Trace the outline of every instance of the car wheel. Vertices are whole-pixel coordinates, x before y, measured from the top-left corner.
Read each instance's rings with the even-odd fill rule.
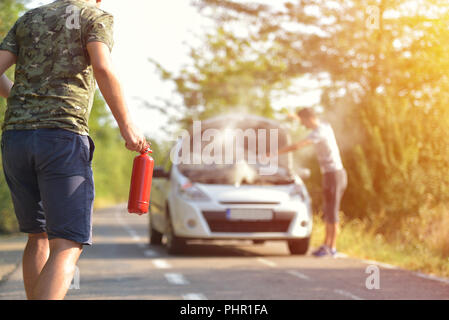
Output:
[[[307,253],[309,246],[309,242],[310,238],[305,238],[303,239],[299,239],[289,240],[287,241],[290,254],[295,255],[303,255]]]
[[[167,223],[166,234],[165,232],[166,242],[167,252],[170,254],[179,254],[183,252],[186,244],[184,239],[180,238],[175,235],[171,220],[172,219],[168,219]]]
[[[156,230],[153,225],[152,221],[152,219],[153,221],[151,213],[149,216],[149,243],[152,245],[161,245],[162,241],[162,238],[163,234]]]

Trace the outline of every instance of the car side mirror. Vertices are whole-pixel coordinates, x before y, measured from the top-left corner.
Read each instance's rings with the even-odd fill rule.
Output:
[[[153,178],[161,178],[168,179],[170,175],[170,173],[165,171],[164,167],[158,166],[154,168],[153,173]]]

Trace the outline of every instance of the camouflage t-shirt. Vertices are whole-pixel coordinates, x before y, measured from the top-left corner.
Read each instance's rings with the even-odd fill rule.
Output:
[[[18,20],[0,45],[0,50],[8,50],[17,56],[15,76],[15,82],[8,100],[8,104],[2,130],[52,128],[61,128],[85,135],[89,134],[88,121],[96,88],[92,67],[86,47],[87,43],[95,41],[104,42],[112,51],[113,41],[112,31],[113,27],[113,16],[82,0],[58,0],[48,5],[42,6],[27,12]]]

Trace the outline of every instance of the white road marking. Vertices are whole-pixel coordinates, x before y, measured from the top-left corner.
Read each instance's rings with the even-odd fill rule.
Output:
[[[365,300],[347,291],[338,289],[335,289],[334,292],[343,296],[346,297],[350,298],[354,300]]]
[[[442,283],[449,284],[449,279],[436,276],[419,272],[411,272],[416,276],[425,279],[430,280],[437,281]],[[372,260],[363,260],[361,261],[367,264],[376,265],[382,267],[386,269],[397,270],[402,270],[400,267],[389,264],[376,261]],[[404,270],[402,271],[406,271],[408,270]]]
[[[266,259],[262,258],[257,258],[257,261],[270,267],[275,267],[277,264],[276,263]]]
[[[144,251],[144,256],[147,257],[153,257],[157,255],[158,253],[156,251],[149,249]]]
[[[300,272],[291,270],[287,272],[287,273],[303,280],[311,281],[311,278],[308,276]]]
[[[133,229],[129,228],[128,232],[133,240],[136,241],[140,241],[141,239]]]
[[[439,277],[432,275],[425,274],[418,272],[414,272],[415,275],[421,278],[422,278],[430,280],[437,281],[447,284],[449,284],[449,279],[447,279]]]
[[[382,267],[386,269],[399,269],[398,267],[393,265],[376,261],[372,260],[362,260],[364,263],[372,265],[376,265]]]
[[[165,277],[169,283],[177,285],[186,285],[190,283],[185,279],[183,275],[178,273],[167,273],[163,275],[165,276]]]
[[[159,269],[167,269],[171,268],[171,266],[167,261],[160,259],[156,259],[152,260],[152,262],[155,267]]]
[[[207,300],[207,299],[203,294],[199,293],[188,293],[182,296],[184,300]]]

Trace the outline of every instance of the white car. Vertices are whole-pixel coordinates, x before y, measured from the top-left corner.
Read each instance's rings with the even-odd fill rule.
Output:
[[[161,167],[154,168],[149,225],[150,244],[156,245],[161,244],[164,236],[168,252],[172,254],[182,253],[189,240],[251,240],[255,243],[262,243],[268,240],[282,240],[287,242],[291,254],[305,254],[308,250],[312,226],[311,200],[301,177],[291,171],[291,155],[280,156],[276,171],[269,175],[262,175],[256,170],[260,165],[241,161],[231,164],[192,164],[180,163],[180,149],[186,141],[192,146],[192,137],[188,136],[178,141],[172,154],[173,163],[167,172]],[[280,148],[289,143],[289,138],[285,130],[275,121],[257,116],[243,115],[218,116],[201,122],[201,132],[209,128],[214,128],[223,133],[232,122],[233,128],[261,130],[275,129],[278,133],[277,140]]]

